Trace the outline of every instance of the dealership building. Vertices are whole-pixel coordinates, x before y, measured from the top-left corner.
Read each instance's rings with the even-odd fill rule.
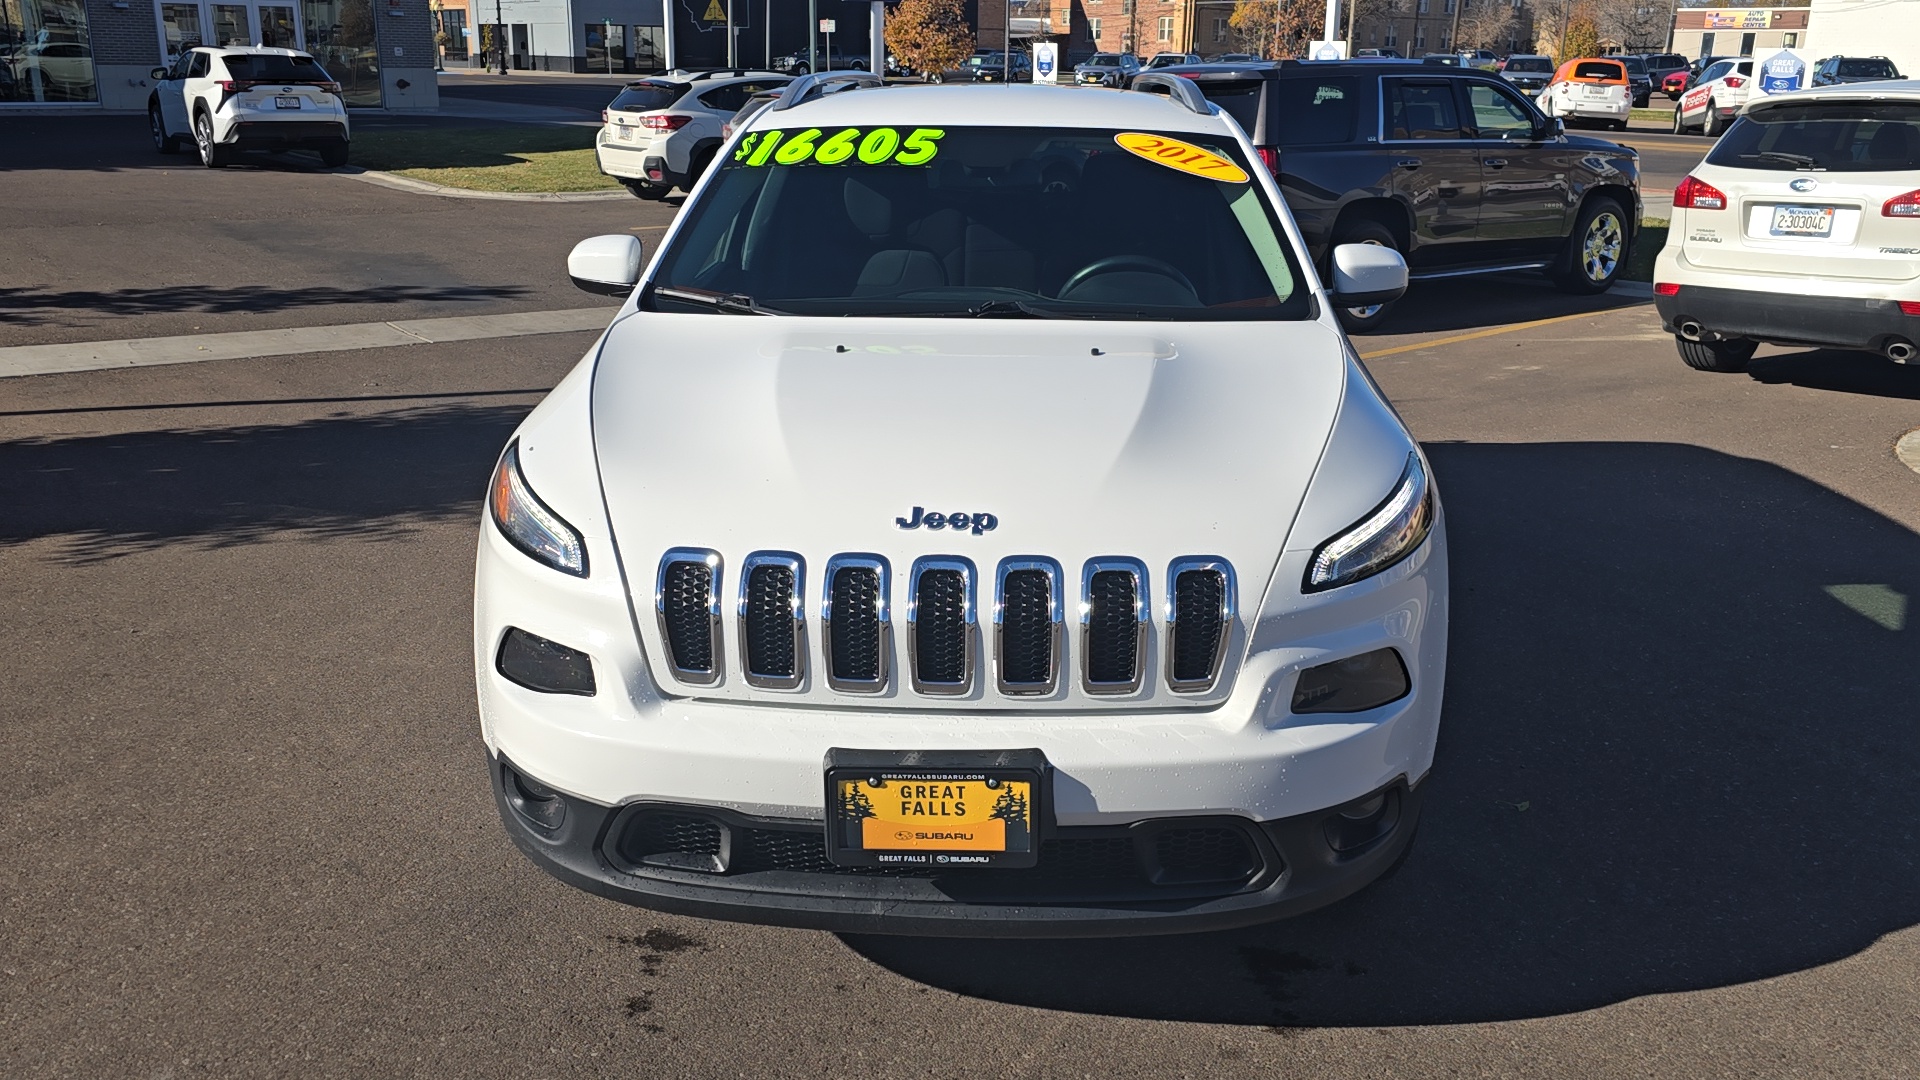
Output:
[[[255,44],[302,49],[313,54],[341,84],[349,105],[402,110],[437,108],[435,18],[427,0],[0,0],[0,114],[55,109],[145,110],[152,84],[151,69],[170,63],[178,52],[196,45]]]

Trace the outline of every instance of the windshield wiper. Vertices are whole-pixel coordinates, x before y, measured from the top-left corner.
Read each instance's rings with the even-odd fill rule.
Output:
[[[1756,153],[1739,155],[1743,159],[1758,159],[1781,162],[1801,168],[1814,168],[1818,166],[1818,160],[1810,156],[1778,151],[1762,151]]]
[[[1015,299],[996,299],[986,301],[965,310],[970,317],[1027,317],[1048,319],[1071,318],[1079,318],[1083,316],[1071,315],[1034,306],[1023,300]]]
[[[792,313],[758,305],[751,296],[735,293],[729,294],[700,290],[669,287],[656,287],[652,294],[670,299],[702,304],[730,314],[771,316],[776,315],[788,315]]]

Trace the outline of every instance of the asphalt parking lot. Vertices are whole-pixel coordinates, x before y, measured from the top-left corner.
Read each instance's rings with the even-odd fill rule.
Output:
[[[10,1076],[1313,1076],[1909,1077],[1920,1054],[1920,864],[1904,791],[1920,764],[1912,729],[1920,562],[1920,477],[1894,458],[1893,441],[1920,424],[1920,369],[1844,353],[1765,348],[1747,376],[1685,369],[1644,298],[1572,298],[1521,277],[1418,285],[1385,333],[1358,340],[1369,367],[1428,449],[1449,517],[1455,602],[1446,719],[1419,845],[1400,874],[1325,912],[1248,931],[1137,941],[1004,944],[838,936],[665,917],[605,902],[553,881],[514,851],[494,815],[475,715],[469,639],[473,549],[485,478],[508,432],[593,339],[579,331],[0,379],[0,614],[13,655],[0,672],[0,750],[18,794],[0,818],[0,1073]],[[287,161],[210,173],[152,155],[139,118],[0,120],[0,361],[16,346],[595,307],[564,281],[563,254],[581,236],[627,230],[655,238],[675,207],[633,202],[493,204],[392,191]]]

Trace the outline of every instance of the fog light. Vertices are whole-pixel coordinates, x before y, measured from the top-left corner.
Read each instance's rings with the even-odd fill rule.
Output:
[[[507,679],[526,688],[546,693],[592,696],[597,692],[590,658],[585,653],[510,626],[503,637],[496,661],[496,669]]]
[[[1342,807],[1324,820],[1324,831],[1329,847],[1338,852],[1350,852],[1369,845],[1392,832],[1398,822],[1400,803],[1400,789],[1396,786]]]
[[[556,792],[520,774],[509,766],[502,765],[505,775],[505,788],[508,801],[516,812],[531,824],[546,830],[558,829],[565,819],[566,800]]]
[[[1300,672],[1290,707],[1295,714],[1348,713],[1368,710],[1400,699],[1410,692],[1409,676],[1399,653],[1394,648],[1386,648],[1310,668]]]

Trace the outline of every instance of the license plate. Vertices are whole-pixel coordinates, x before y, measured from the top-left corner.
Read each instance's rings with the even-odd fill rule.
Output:
[[[1775,236],[1798,236],[1829,237],[1832,231],[1835,208],[1821,207],[1775,206],[1769,232]]]
[[[1587,86],[1582,89],[1585,96],[1591,98],[1605,98],[1609,96],[1609,92],[1608,88],[1596,86]]]
[[[302,107],[302,98],[297,95],[276,95],[275,100],[276,109],[298,109]]]
[[[619,140],[629,142],[633,141],[633,129],[628,126],[621,126],[617,128]]]
[[[1038,750],[994,751],[867,751],[834,749],[827,756],[826,817],[829,859],[837,865],[940,869],[1032,867],[1037,862],[1039,824],[1046,799],[1044,758]]]

